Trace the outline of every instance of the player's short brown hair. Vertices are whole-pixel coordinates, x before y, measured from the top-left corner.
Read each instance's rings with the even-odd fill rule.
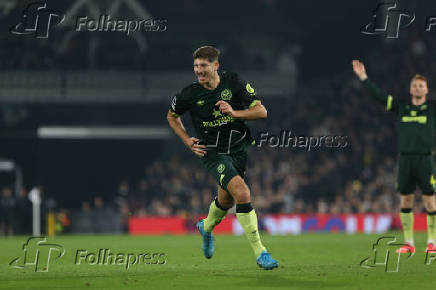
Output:
[[[427,86],[428,85],[428,81],[426,77],[422,75],[418,74],[415,74],[412,79],[411,81],[417,80],[421,80],[425,82],[426,82]]]
[[[194,60],[198,58],[205,59],[206,59],[210,62],[213,62],[218,60],[220,53],[220,51],[214,47],[210,46],[202,46],[195,50],[193,54],[193,58]]]

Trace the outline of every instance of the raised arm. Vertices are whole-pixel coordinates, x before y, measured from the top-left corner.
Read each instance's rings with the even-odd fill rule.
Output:
[[[397,103],[391,95],[389,95],[380,89],[376,84],[369,80],[366,71],[364,64],[358,60],[353,60],[352,62],[353,70],[357,77],[362,81],[363,85],[370,93],[375,99],[386,106],[386,111],[393,111],[396,109]]]

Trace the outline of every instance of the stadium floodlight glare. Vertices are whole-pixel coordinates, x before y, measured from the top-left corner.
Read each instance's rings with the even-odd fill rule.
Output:
[[[23,187],[23,177],[22,172],[20,166],[13,161],[4,159],[0,159],[0,172],[4,172],[11,173],[15,174],[15,193],[18,197]]]
[[[41,198],[41,194],[40,190],[36,187],[29,192],[29,200],[31,201],[32,205],[32,209],[33,219],[32,217],[33,223],[33,236],[40,236],[41,234],[41,221],[40,212]]]
[[[13,161],[5,160],[1,160],[0,158],[0,171],[7,171],[5,172],[13,171],[15,168],[15,163]]]
[[[40,127],[37,131],[38,138],[43,139],[168,139],[171,137],[171,133],[168,128],[159,126],[153,127],[96,127],[85,126],[81,127]]]

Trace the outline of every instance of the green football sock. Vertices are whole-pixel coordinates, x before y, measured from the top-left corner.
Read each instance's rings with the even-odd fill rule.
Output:
[[[258,223],[257,216],[254,210],[249,211],[251,212],[245,213],[236,213],[237,218],[244,231],[244,232],[252,247],[255,255],[257,257],[266,249],[262,244],[258,230]]]
[[[427,231],[428,235],[427,235],[429,244],[430,243],[435,243],[436,235],[436,212],[432,212],[427,214]]]
[[[410,245],[414,246],[414,234],[413,230],[414,222],[414,215],[412,211],[408,212],[401,212],[400,215],[403,230],[404,238],[405,243],[409,243]]]
[[[219,224],[225,216],[227,212],[226,210],[220,209],[216,204],[214,199],[210,205],[210,206],[207,218],[204,221],[204,230],[207,232],[212,232],[215,226]]]

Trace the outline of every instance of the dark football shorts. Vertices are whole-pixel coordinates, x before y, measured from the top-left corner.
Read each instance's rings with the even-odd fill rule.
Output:
[[[433,155],[417,154],[401,154],[399,158],[399,164],[397,186],[397,191],[401,193],[402,195],[414,193],[416,189],[416,185],[418,185],[424,195],[433,195],[435,192],[435,187],[434,168]]]
[[[219,154],[214,151],[207,151],[207,153],[204,157],[200,158],[201,163],[216,181],[223,189],[227,190],[227,186],[230,180],[235,176],[239,175],[243,178],[245,177],[245,173],[247,162],[247,150],[243,150],[230,154]]]

